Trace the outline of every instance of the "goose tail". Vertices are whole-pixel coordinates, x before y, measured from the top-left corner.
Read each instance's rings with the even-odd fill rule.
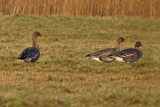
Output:
[[[91,55],[92,54],[88,54],[84,57],[90,57]]]

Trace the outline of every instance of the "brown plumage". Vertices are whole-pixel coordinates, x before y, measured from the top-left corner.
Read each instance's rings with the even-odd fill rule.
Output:
[[[32,47],[29,47],[23,50],[23,52],[21,53],[19,58],[17,59],[22,60],[25,62],[25,68],[26,66],[26,62],[35,62],[39,59],[40,55],[39,46],[37,42],[37,38],[38,36],[42,36],[39,32],[35,31],[32,36]]]
[[[84,57],[88,57],[95,60],[100,62],[105,61],[103,62],[108,62],[108,63],[114,60],[114,59],[109,57],[110,54],[111,56],[111,54],[120,50],[120,44],[121,42],[125,42],[126,41],[123,37],[119,37],[117,40],[114,48],[106,48],[104,49],[91,54],[88,54]]]
[[[142,53],[139,48],[141,46],[143,46],[140,41],[138,41],[135,43],[135,47],[134,48],[130,48],[122,50],[118,52],[114,53],[111,55],[110,56],[110,57],[115,59],[120,62],[125,62],[129,64],[134,62],[141,58],[142,57]]]

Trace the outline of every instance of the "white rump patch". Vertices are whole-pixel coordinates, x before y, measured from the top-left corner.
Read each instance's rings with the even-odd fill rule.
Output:
[[[98,59],[100,58],[93,57],[95,58],[91,58],[99,62],[102,62]]]
[[[112,61],[114,59],[110,58],[107,58],[106,61]]]
[[[116,60],[120,62],[126,62],[122,59],[124,58],[116,57]]]
[[[23,60],[26,62],[31,62],[32,58],[27,58]]]

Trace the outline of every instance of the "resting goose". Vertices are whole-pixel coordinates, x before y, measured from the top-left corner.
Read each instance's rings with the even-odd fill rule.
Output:
[[[132,63],[141,58],[142,57],[142,53],[139,48],[141,46],[143,46],[140,41],[138,41],[135,43],[135,47],[133,48],[124,49],[124,50],[117,52],[111,55],[110,57],[115,58],[117,61],[122,62],[126,62],[128,64]]]
[[[116,48],[106,48],[97,52],[90,54],[86,54],[88,55],[84,56],[95,60],[100,62],[105,61],[103,62],[108,62],[109,63],[113,61],[114,59],[109,57],[110,54],[111,56],[111,54],[116,52],[120,50],[120,43],[122,42],[126,42],[126,41],[123,37],[119,37],[116,42],[115,47]]]
[[[33,43],[32,47],[29,47],[23,50],[24,51],[21,53],[19,58],[17,59],[22,60],[25,62],[25,68],[26,66],[26,62],[30,62],[34,63],[35,62],[39,59],[40,55],[39,46],[37,42],[37,37],[42,36],[39,32],[35,31],[32,36],[32,45]]]

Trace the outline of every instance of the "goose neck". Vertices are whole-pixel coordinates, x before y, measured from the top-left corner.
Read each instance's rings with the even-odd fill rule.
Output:
[[[37,42],[37,38],[34,36],[32,36],[32,38],[33,46],[31,46],[39,49],[39,46]]]
[[[115,48],[118,52],[120,49],[120,42],[117,41],[115,45]]]
[[[134,49],[140,50],[140,48],[136,46],[135,45]]]

